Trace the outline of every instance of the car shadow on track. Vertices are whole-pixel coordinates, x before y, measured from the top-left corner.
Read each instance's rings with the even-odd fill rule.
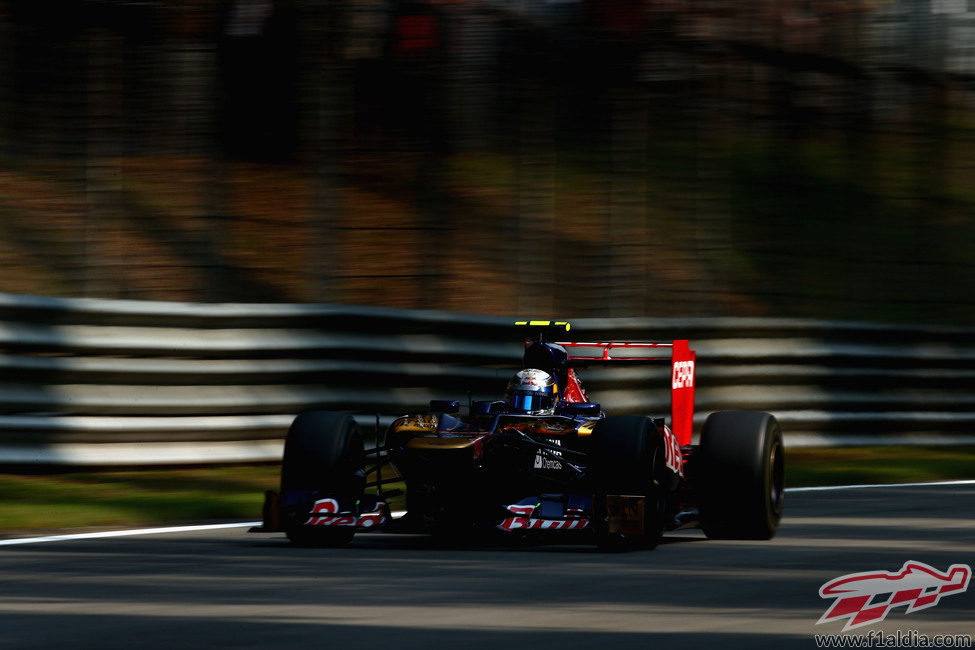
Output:
[[[602,553],[591,540],[572,540],[562,541],[540,538],[517,538],[505,533],[484,535],[472,540],[446,540],[423,534],[392,534],[372,533],[357,535],[349,545],[340,549],[347,551],[387,550],[408,551],[470,551],[576,553],[583,554]],[[293,544],[282,535],[255,541],[247,540],[242,543],[252,547],[275,548],[286,548],[305,550],[310,548]],[[664,535],[658,547],[707,541],[704,536]],[[645,549],[635,548],[627,552],[649,552]],[[316,549],[309,550],[339,550],[335,549]]]

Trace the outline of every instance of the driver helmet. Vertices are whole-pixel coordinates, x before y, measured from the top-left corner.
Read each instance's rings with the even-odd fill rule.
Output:
[[[508,383],[505,395],[505,401],[509,408],[514,412],[533,415],[550,415],[554,413],[555,406],[558,400],[558,387],[554,379],[549,373],[536,369],[526,369],[516,373]]]

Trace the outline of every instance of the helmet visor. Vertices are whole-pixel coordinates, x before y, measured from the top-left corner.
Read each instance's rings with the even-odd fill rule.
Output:
[[[519,410],[528,411],[537,410],[541,408],[541,397],[537,395],[527,394],[514,394],[512,397],[512,407]]]
[[[544,394],[536,392],[514,392],[510,398],[510,404],[514,409],[525,412],[533,412],[551,408],[555,401],[555,396],[551,394]]]

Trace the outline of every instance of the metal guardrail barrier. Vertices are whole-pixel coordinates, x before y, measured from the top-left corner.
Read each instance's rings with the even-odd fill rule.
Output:
[[[522,347],[509,318],[340,305],[200,304],[53,298],[0,293],[0,463],[46,463],[83,465],[201,463],[279,459],[283,438],[293,415],[307,409],[349,410],[357,413],[367,437],[374,435],[376,412],[385,426],[397,414],[424,409],[433,398],[496,399],[521,358]],[[690,338],[698,359],[696,406],[698,426],[711,411],[741,408],[772,411],[782,423],[787,445],[975,443],[975,329],[902,326],[802,320],[734,318],[684,319],[574,319],[573,340]],[[612,413],[665,413],[669,403],[666,368],[592,368],[580,374],[590,395]]]

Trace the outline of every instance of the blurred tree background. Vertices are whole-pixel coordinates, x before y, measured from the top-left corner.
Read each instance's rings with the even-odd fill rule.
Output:
[[[198,301],[340,302],[538,316],[778,316],[975,324],[975,0],[702,0],[474,0],[447,2],[384,0],[0,0],[0,290],[51,295]]]

